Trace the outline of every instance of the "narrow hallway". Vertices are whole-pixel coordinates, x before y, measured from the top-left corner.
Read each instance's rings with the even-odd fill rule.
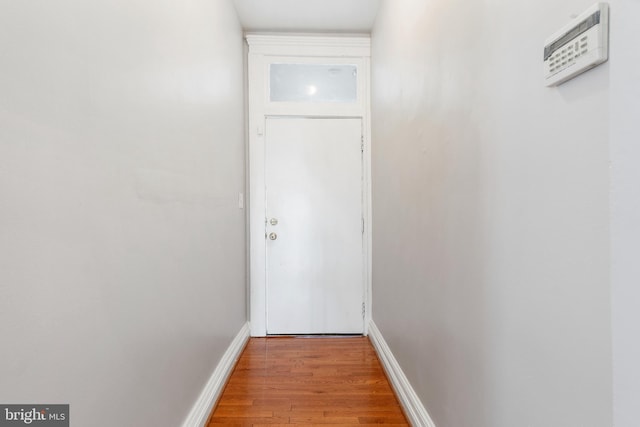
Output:
[[[366,337],[341,338],[252,338],[243,352],[210,420],[209,426],[226,425],[258,426],[279,424],[322,425],[384,425],[409,426],[399,404],[389,384],[374,349]]]
[[[640,421],[640,95],[640,0],[583,1],[347,0],[198,0],[153,2],[142,0],[0,0],[0,337],[0,426],[57,407],[72,427],[205,427],[215,425],[408,425],[419,427],[640,427]],[[562,59],[564,46],[576,57],[608,60],[558,86],[548,86],[547,74],[576,70]],[[264,338],[268,334],[361,333],[369,338],[320,339]],[[324,314],[346,319],[325,331]],[[223,396],[224,389],[244,349],[248,348]]]

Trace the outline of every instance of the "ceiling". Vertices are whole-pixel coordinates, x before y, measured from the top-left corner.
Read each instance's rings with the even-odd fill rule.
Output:
[[[326,32],[349,33],[369,33],[373,26],[378,9],[381,0],[233,0],[242,26],[246,31],[285,32]]]

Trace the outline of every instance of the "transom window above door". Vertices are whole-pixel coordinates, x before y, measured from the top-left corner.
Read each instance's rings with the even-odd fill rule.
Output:
[[[334,103],[355,103],[358,99],[358,65],[346,64],[292,64],[272,63],[269,69],[269,102],[301,102]]]

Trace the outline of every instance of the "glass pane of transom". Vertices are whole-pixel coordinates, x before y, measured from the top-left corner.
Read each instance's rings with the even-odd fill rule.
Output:
[[[270,64],[270,102],[307,102],[330,103],[352,103],[357,101],[357,65],[293,64]]]

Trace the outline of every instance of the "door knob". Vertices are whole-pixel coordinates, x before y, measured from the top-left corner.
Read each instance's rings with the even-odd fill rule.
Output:
[[[269,234],[269,239],[272,240],[272,241],[277,239],[277,234],[272,232],[272,233]]]
[[[272,226],[276,226],[278,223],[278,219],[276,218],[271,218],[270,221],[269,221]]]

